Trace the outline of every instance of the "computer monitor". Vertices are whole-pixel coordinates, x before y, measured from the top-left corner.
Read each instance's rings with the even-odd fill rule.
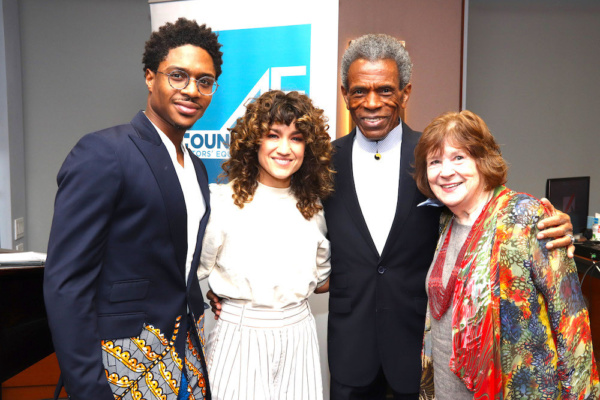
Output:
[[[556,178],[548,179],[546,185],[546,196],[555,207],[563,212],[567,213],[571,218],[574,234],[581,233],[586,229],[589,204],[590,176],[584,177]]]

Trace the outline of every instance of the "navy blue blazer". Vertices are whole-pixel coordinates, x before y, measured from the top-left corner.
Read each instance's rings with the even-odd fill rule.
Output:
[[[331,265],[328,334],[328,356],[331,375],[337,382],[352,386],[365,386],[372,382],[381,367],[389,383],[398,393],[417,393],[419,389],[421,366],[420,358],[427,301],[425,278],[433,257],[438,236],[440,210],[433,207],[416,207],[427,198],[419,192],[412,176],[415,147],[420,135],[403,123],[398,202],[395,216],[390,233],[381,255],[377,251],[361,211],[354,183],[352,165],[352,149],[356,130],[334,142],[335,193],[323,203],[331,248]]]
[[[139,112],[130,123],[91,133],[83,137],[68,155],[58,175],[58,186],[44,278],[44,295],[53,341],[67,391],[73,399],[113,399],[103,365],[101,340],[138,337],[145,326],[150,325],[169,341],[176,333],[175,349],[183,360],[188,329],[198,338],[197,322],[201,320],[204,312],[204,304],[196,273],[204,234],[210,211],[208,180],[205,167],[199,159],[190,153],[206,205],[206,212],[201,221],[191,269],[186,286],[185,265],[187,249],[187,214],[183,194],[171,159],[156,130],[143,113]],[[186,317],[188,308],[194,323],[190,323]],[[179,317],[181,326],[174,328]]]

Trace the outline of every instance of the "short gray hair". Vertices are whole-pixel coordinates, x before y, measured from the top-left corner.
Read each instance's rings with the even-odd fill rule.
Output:
[[[408,53],[400,41],[393,37],[385,34],[367,34],[352,41],[344,53],[341,66],[341,78],[343,87],[348,90],[348,71],[351,64],[358,59],[364,59],[371,62],[386,59],[390,59],[396,62],[398,69],[400,85],[401,90],[410,82],[412,69],[412,63]]]

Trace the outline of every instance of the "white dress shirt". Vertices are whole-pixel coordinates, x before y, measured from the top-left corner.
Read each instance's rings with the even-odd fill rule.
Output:
[[[367,139],[357,126],[352,153],[352,165],[354,182],[361,210],[372,238],[379,253],[381,255],[389,234],[396,212],[398,197],[402,135],[402,124],[398,124],[383,140],[375,141]],[[377,152],[382,156],[378,161],[374,157]]]
[[[153,123],[153,124],[166,148],[173,163],[184,197],[187,214],[187,251],[185,269],[186,284],[190,273],[193,255],[196,248],[198,233],[201,219],[206,211],[206,205],[200,189],[195,169],[190,156],[183,143],[181,144],[184,160],[184,165],[182,168],[177,159],[176,148],[172,141]]]

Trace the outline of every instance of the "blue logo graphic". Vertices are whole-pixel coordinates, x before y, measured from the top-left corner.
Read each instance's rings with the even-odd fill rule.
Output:
[[[215,182],[218,175],[222,172],[221,163],[229,157],[230,134],[227,128],[231,128],[239,117],[243,116],[246,104],[270,89],[278,89],[286,91],[299,91],[309,95],[310,75],[310,55],[311,25],[295,25],[290,26],[232,30],[219,32],[219,40],[222,44],[223,58],[223,74],[218,78],[219,88],[213,96],[211,104],[201,119],[184,135],[184,142],[204,163],[207,168],[210,182]]]

